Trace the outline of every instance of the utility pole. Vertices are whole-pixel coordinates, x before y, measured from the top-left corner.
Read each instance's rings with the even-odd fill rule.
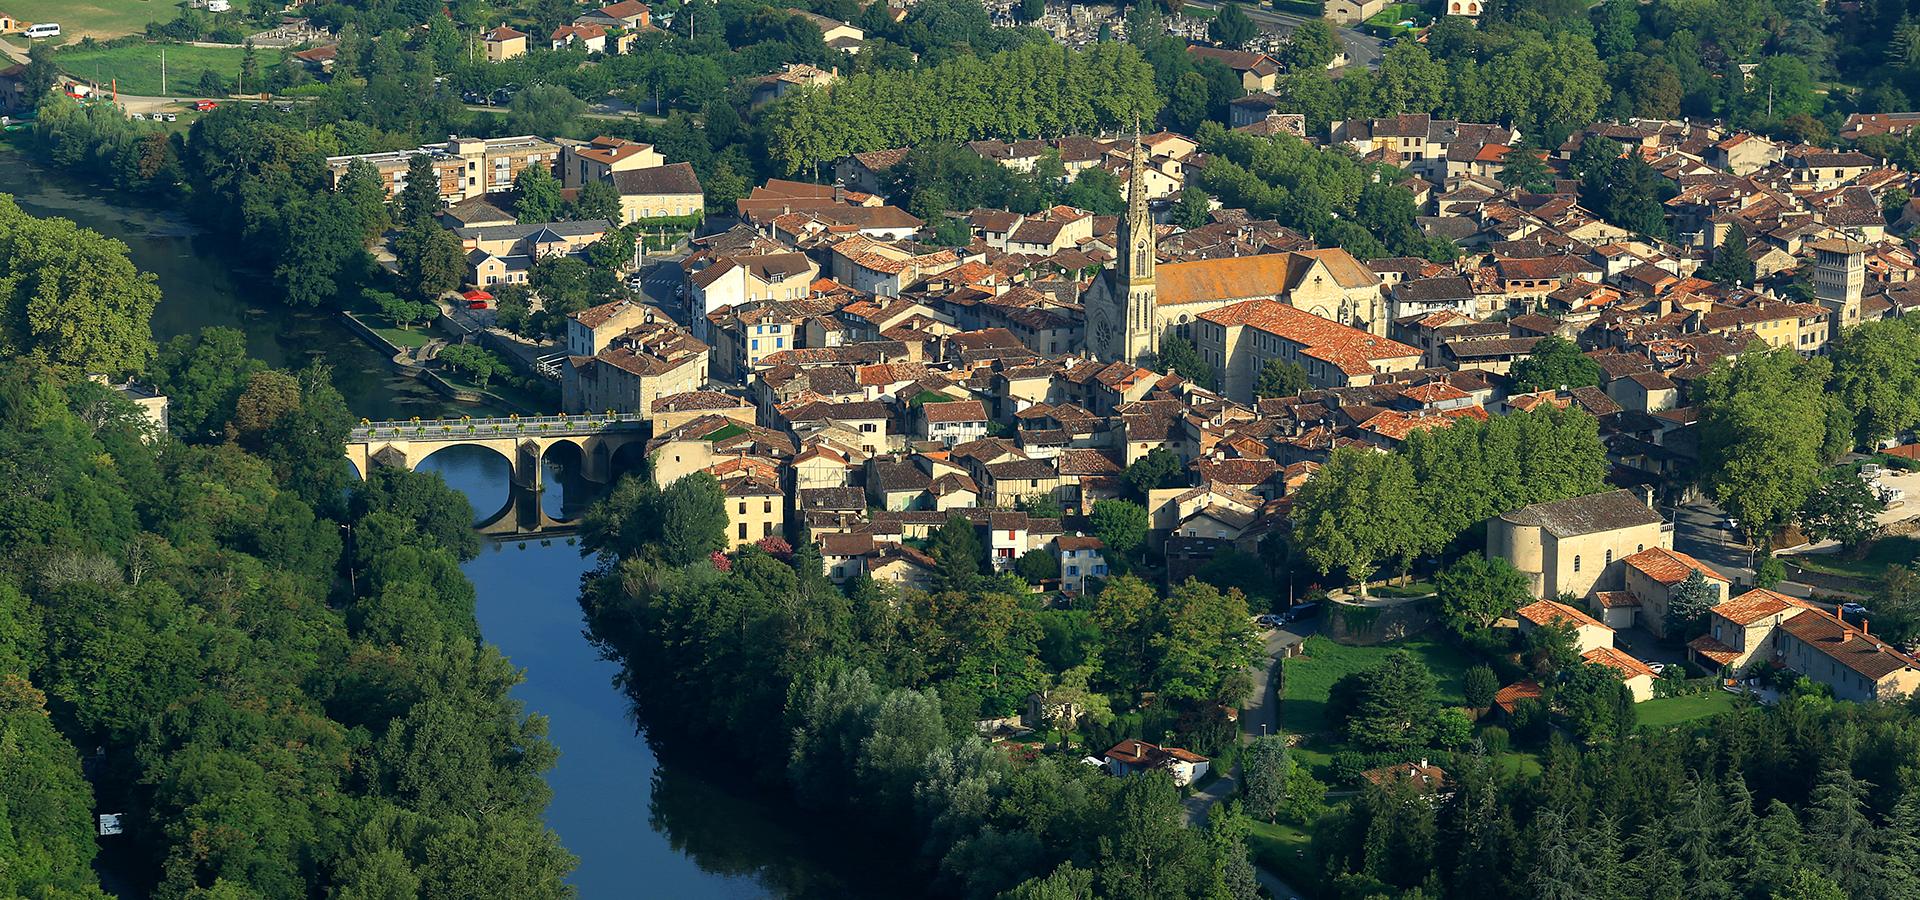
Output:
[[[167,79],[166,70],[165,51],[164,46],[160,49],[160,64],[161,86],[162,87],[161,96],[163,97],[167,95]]]

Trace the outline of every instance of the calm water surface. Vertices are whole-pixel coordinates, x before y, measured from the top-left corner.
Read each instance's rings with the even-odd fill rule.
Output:
[[[547,779],[554,790],[546,821],[581,862],[572,879],[585,900],[604,898],[869,898],[909,896],[911,891],[872,882],[891,867],[888,860],[868,859],[785,806],[770,804],[702,761],[662,764],[613,680],[619,670],[585,639],[576,590],[588,563],[563,539],[491,545],[464,569],[477,588],[477,615],[484,635],[526,673],[514,694],[530,711],[545,716],[561,758]],[[201,235],[182,213],[123,202],[0,147],[0,190],[34,215],[65,217],[128,244],[135,265],[157,276],[164,297],[152,324],[158,341],[213,325],[244,330],[251,354],[279,367],[325,362],[355,415],[378,419],[472,412],[389,370],[380,354],[348,334],[325,314],[283,309],[258,273],[236,273],[220,259],[218,242]],[[467,494],[483,518],[508,502],[507,461],[489,451],[456,447],[421,463]],[[592,497],[593,487],[558,469],[550,474],[540,503],[551,516],[568,517]]]

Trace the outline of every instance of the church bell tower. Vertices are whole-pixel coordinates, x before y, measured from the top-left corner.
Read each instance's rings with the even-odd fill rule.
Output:
[[[1153,222],[1149,211],[1146,182],[1146,154],[1136,127],[1127,192],[1127,211],[1119,225],[1118,238],[1120,257],[1117,263],[1113,297],[1124,304],[1124,358],[1134,363],[1157,351],[1156,340],[1158,330],[1156,324],[1157,287],[1155,282],[1156,244]]]

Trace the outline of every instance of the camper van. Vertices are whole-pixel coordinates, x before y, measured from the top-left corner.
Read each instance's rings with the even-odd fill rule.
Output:
[[[30,38],[46,38],[58,36],[61,32],[61,26],[57,23],[40,23],[29,26],[24,33]]]

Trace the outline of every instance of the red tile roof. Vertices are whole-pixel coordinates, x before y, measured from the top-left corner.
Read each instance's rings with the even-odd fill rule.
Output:
[[[1621,673],[1623,679],[1639,676],[1657,677],[1656,673],[1645,663],[1617,649],[1609,647],[1594,648],[1581,656],[1588,663],[1603,665],[1614,669]]]
[[[1537,626],[1546,626],[1565,619],[1577,627],[1585,627],[1590,626],[1611,629],[1581,610],[1554,600],[1540,600],[1517,609],[1515,614]]]
[[[1707,579],[1730,583],[1729,579],[1721,575],[1709,566],[1683,552],[1659,547],[1653,547],[1626,557],[1622,562],[1658,582],[1668,585],[1678,584],[1688,578],[1692,571],[1699,570]]]

